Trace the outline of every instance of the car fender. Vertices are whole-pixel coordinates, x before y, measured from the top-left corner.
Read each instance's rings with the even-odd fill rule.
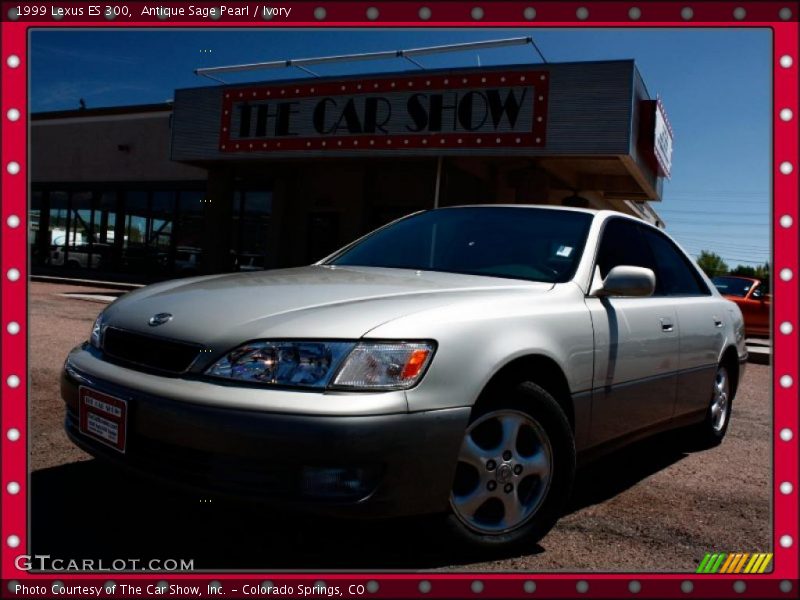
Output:
[[[489,381],[503,368],[518,358],[534,355],[546,357],[558,365],[564,375],[573,399],[585,394],[587,407],[590,400],[594,361],[594,343],[591,317],[583,301],[583,294],[578,286],[569,283],[556,285],[551,291],[533,295],[518,290],[496,298],[490,304],[474,300],[419,312],[387,322],[370,331],[366,337],[377,339],[434,339],[438,345],[431,367],[418,385],[407,392],[409,410],[415,411],[468,406],[474,405]],[[578,414],[587,412],[575,407],[577,429]],[[531,380],[536,382],[536,373],[531,373]]]

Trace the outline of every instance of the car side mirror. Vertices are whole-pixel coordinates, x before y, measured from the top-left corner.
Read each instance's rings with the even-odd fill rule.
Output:
[[[655,274],[651,269],[633,266],[621,265],[612,268],[604,279],[600,288],[595,291],[595,296],[647,297],[653,295],[655,288]]]

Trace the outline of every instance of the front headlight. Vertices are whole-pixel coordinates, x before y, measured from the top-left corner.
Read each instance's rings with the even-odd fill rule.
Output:
[[[434,348],[430,342],[338,342],[316,341],[255,341],[243,345],[231,351],[204,372],[210,376],[270,385],[361,390],[382,389],[407,389],[418,381],[429,364]]]
[[[98,349],[101,349],[102,339],[103,317],[105,313],[101,312],[96,319],[92,327],[89,340],[90,345]]]
[[[276,385],[326,387],[336,369],[355,344],[350,342],[257,341],[248,343],[235,349],[219,360],[206,371],[208,375],[236,380]]]

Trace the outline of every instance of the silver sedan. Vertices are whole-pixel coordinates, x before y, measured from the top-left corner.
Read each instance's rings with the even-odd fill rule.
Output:
[[[724,437],[746,357],[742,316],[736,305],[722,298],[694,262],[662,231],[617,212],[546,207],[493,205],[444,208],[410,215],[375,231],[316,264],[301,268],[197,277],[152,285],[118,299],[98,316],[88,341],[69,353],[62,376],[67,432],[73,441],[88,452],[174,484],[317,512],[376,517],[441,513],[453,532],[474,546],[489,549],[529,544],[551,529],[568,499],[577,464],[656,432],[679,427],[696,442],[713,446]]]

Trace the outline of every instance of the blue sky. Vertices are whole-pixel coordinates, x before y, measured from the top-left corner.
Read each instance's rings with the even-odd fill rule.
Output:
[[[665,183],[663,201],[653,205],[667,223],[667,230],[695,257],[702,248],[718,252],[730,265],[763,263],[768,260],[770,247],[771,141],[771,34],[769,29],[584,29],[279,31],[249,30],[142,30],[34,31],[31,35],[31,108],[34,112],[76,108],[82,97],[89,108],[166,101],[176,88],[214,84],[193,74],[194,68],[266,60],[404,48],[525,35],[532,35],[548,62],[619,59],[635,59],[652,96],[662,96],[676,137],[671,180]],[[423,57],[420,61],[427,67],[470,66],[541,61],[529,46]],[[322,75],[418,70],[405,60],[385,60],[314,67]],[[225,76],[226,83],[309,76],[293,68]]]

